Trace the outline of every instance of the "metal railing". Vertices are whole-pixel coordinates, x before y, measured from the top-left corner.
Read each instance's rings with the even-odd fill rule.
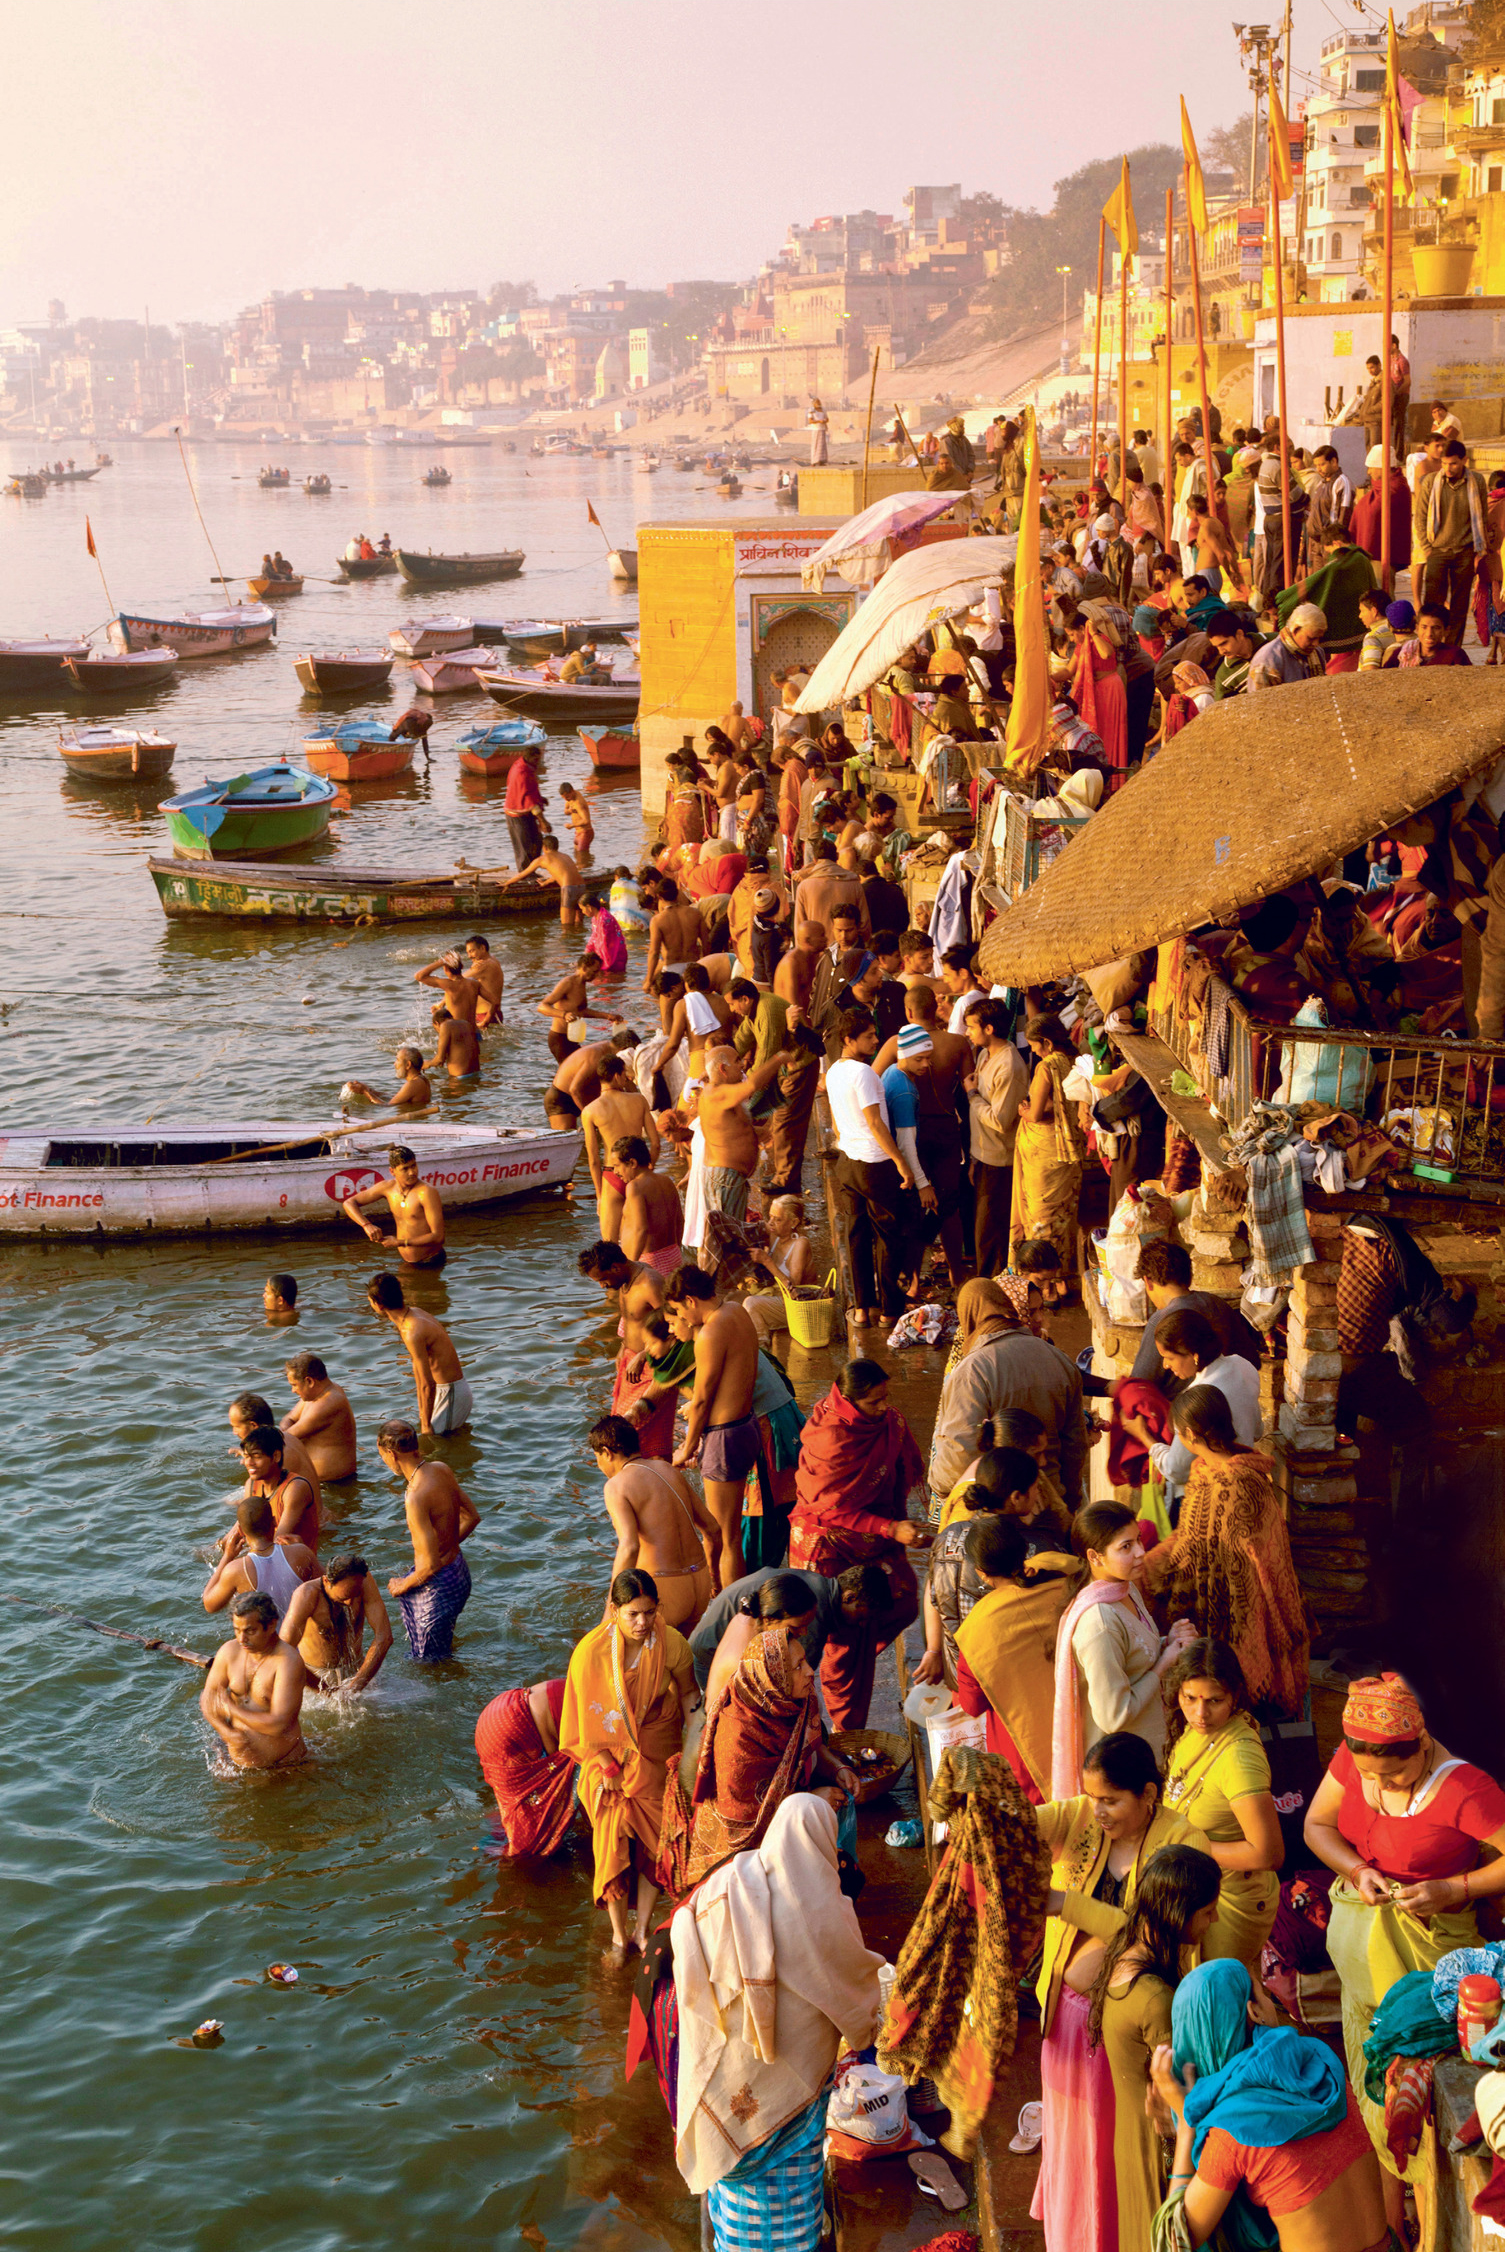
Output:
[[[1237,997],[1228,1004],[1226,1071],[1213,1085],[1203,1047],[1183,1006],[1154,1015],[1151,1027],[1199,1085],[1213,1110],[1231,1132],[1241,1127],[1255,1101],[1289,1103],[1317,1100],[1379,1125],[1397,1144],[1407,1148],[1425,1180],[1478,1188],[1499,1202],[1505,1189],[1505,1044],[1323,1026],[1275,1025],[1252,1018]]]

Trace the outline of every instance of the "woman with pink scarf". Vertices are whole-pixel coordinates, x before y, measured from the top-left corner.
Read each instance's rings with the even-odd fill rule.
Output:
[[[1081,1793],[1084,1756],[1101,1737],[1121,1732],[1137,1735],[1150,1746],[1158,1766],[1165,1755],[1166,1720],[1161,1697],[1161,1678],[1196,1631],[1191,1622],[1179,1619],[1164,1638],[1135,1583],[1143,1572],[1145,1555],[1135,1514],[1117,1502],[1099,1502],[1080,1510],[1073,1524],[1073,1543],[1087,1559],[1091,1579],[1062,1616],[1056,1642],[1051,1786],[1053,1799],[1064,1800]]]

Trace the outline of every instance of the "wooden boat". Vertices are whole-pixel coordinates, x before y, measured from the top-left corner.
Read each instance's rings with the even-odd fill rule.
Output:
[[[495,701],[532,713],[544,720],[569,727],[585,719],[630,719],[636,716],[640,698],[640,676],[632,672],[601,683],[563,682],[544,668],[500,668],[478,674],[480,685]]]
[[[98,474],[101,463],[93,467],[81,469],[73,467],[49,470],[43,473],[51,484],[68,484],[90,480]]]
[[[313,695],[364,692],[386,685],[396,661],[394,655],[380,649],[339,651],[307,651],[295,661],[295,672],[305,691]]]
[[[60,684],[65,676],[65,668],[69,660],[86,658],[90,652],[88,640],[44,637],[31,640],[0,640],[0,695],[9,695],[42,684]]]
[[[342,557],[336,558],[336,567],[343,577],[351,581],[397,574],[397,563],[394,555],[378,555],[371,558],[353,560]]]
[[[773,496],[775,507],[794,508],[798,503],[798,487],[797,479],[786,485],[782,484],[776,486]]]
[[[611,577],[621,583],[636,583],[638,575],[638,559],[636,549],[622,549],[614,548],[608,552],[608,564]]]
[[[476,690],[478,671],[490,668],[495,658],[491,648],[472,646],[444,652],[437,652],[413,661],[412,672],[414,683],[432,696]]]
[[[86,1135],[54,1134],[44,1127],[13,1129],[0,1143],[0,1229],[14,1236],[125,1236],[342,1225],[342,1200],[390,1175],[385,1145],[398,1129],[358,1131],[341,1119],[321,1122],[262,1120],[231,1124],[95,1124]],[[579,1133],[414,1121],[401,1123],[400,1138],[417,1156],[421,1178],[437,1187],[447,1212],[494,1202],[568,1180],[581,1153]]]
[[[318,838],[327,831],[331,807],[337,794],[334,784],[323,777],[284,761],[221,781],[208,780],[199,788],[162,801],[175,853],[190,858],[252,858],[289,850]]]
[[[583,647],[587,642],[622,641],[638,628],[638,619],[618,617],[608,619],[524,619],[505,621],[505,631],[496,634],[514,653],[521,652],[531,658],[541,658]],[[477,640],[491,638],[491,632],[481,632],[482,620],[472,620]]]
[[[510,719],[491,726],[478,726],[468,730],[457,739],[460,767],[470,773],[493,777],[506,775],[524,748],[542,746],[546,739],[545,730],[537,723],[521,719]]]
[[[64,667],[78,689],[87,694],[104,694],[155,687],[172,677],[179,660],[177,650],[159,647],[125,652],[94,652],[64,659]]]
[[[500,551],[487,554],[437,555],[430,551],[424,555],[398,548],[396,552],[397,565],[405,580],[415,584],[457,584],[480,583],[515,576],[521,573],[525,559],[524,551]]]
[[[452,482],[452,474],[440,466],[427,471],[422,480],[423,486],[436,488],[449,486]]]
[[[733,499],[741,496],[742,488],[740,480],[733,474],[729,473],[722,478],[717,487],[718,496],[724,499]]]
[[[388,634],[389,644],[395,653],[410,660],[448,650],[466,647],[472,640],[472,622],[467,618],[448,615],[419,621],[408,621]]]
[[[167,644],[186,659],[211,657],[262,646],[275,636],[277,623],[275,611],[263,604],[250,603],[213,611],[173,614],[122,613],[109,625],[109,639],[121,651]]]
[[[410,771],[417,745],[409,738],[394,738],[390,725],[375,718],[343,720],[322,731],[310,733],[303,738],[302,750],[311,769],[341,782],[360,783],[391,779]]]
[[[576,730],[585,746],[594,768],[606,770],[637,769],[641,763],[641,742],[637,732],[626,733],[581,727]]]
[[[305,479],[303,487],[305,494],[315,496],[326,496],[332,493],[333,488],[330,477],[324,473],[317,473]]]
[[[652,474],[657,473],[661,465],[658,455],[639,455],[635,466],[638,473],[645,474]]]
[[[246,582],[251,595],[259,600],[269,597],[301,594],[304,586],[304,578],[300,573],[284,577],[259,577],[250,579]]]
[[[448,869],[331,869],[242,862],[206,862],[152,857],[147,863],[165,913],[173,919],[223,918],[314,923],[403,922],[430,920],[494,920],[501,916],[558,915],[560,889],[552,880],[536,878],[504,888],[502,878],[509,870],[471,867],[462,859]]]
[[[46,498],[49,481],[43,476],[29,472],[14,475],[6,485],[5,492],[8,497]]]
[[[276,489],[288,487],[291,482],[291,472],[285,468],[266,468],[258,474],[258,484],[261,489]]]
[[[102,726],[65,731],[59,735],[59,751],[71,776],[104,782],[158,781],[171,770],[176,743],[154,732]]]

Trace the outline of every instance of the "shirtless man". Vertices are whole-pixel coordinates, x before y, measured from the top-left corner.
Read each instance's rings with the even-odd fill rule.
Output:
[[[286,1442],[279,1428],[259,1425],[248,1432],[240,1450],[249,1476],[244,1498],[265,1497],[270,1503],[274,1518],[274,1539],[279,1545],[291,1541],[317,1554],[322,1517],[318,1488],[312,1480],[287,1468],[285,1458]],[[226,1561],[240,1553],[244,1537],[238,1523],[225,1537],[220,1551]]]
[[[292,1597],[283,1616],[279,1638],[298,1650],[307,1672],[306,1688],[320,1693],[344,1689],[356,1694],[370,1685],[393,1643],[392,1627],[378,1586],[363,1557],[352,1554],[333,1559],[322,1574],[315,1573]],[[372,1628],[371,1647],[361,1654],[366,1627]]]
[[[585,1151],[597,1204],[599,1229],[602,1240],[615,1241],[620,1232],[626,1185],[608,1158],[615,1142],[634,1135],[648,1141],[651,1163],[656,1163],[661,1137],[645,1099],[633,1086],[621,1055],[613,1050],[601,1059],[598,1069],[600,1092],[581,1112]]]
[[[229,1405],[228,1420],[236,1442],[228,1452],[243,1460],[243,1443],[254,1429],[276,1428],[276,1419],[269,1403],[259,1396],[247,1392],[237,1396]],[[283,1460],[287,1473],[307,1481],[318,1503],[321,1499],[321,1483],[308,1450],[295,1435],[285,1434]],[[230,1505],[253,1494],[255,1481],[248,1477],[239,1494],[228,1497]]]
[[[902,962],[899,981],[908,988],[920,983],[926,984],[939,993],[941,980],[935,969],[933,944],[928,933],[913,929],[900,934],[900,950]]]
[[[613,1166],[625,1189],[618,1239],[626,1256],[635,1263],[648,1264],[668,1275],[682,1262],[683,1212],[675,1182],[653,1170],[654,1158],[645,1139],[634,1136],[616,1142],[612,1149]]]
[[[477,983],[464,975],[463,960],[458,951],[451,950],[413,975],[415,982],[439,988],[443,992],[446,1004],[453,1018],[474,1028],[482,990]]]
[[[398,1145],[388,1150],[393,1176],[345,1199],[341,1208],[372,1242],[386,1249],[395,1248],[406,1265],[440,1270],[447,1264],[444,1212],[437,1189],[420,1181],[418,1162],[411,1149]],[[395,1221],[395,1238],[389,1238],[380,1227],[362,1217],[361,1207],[385,1202]]]
[[[974,1057],[972,1045],[964,1034],[951,1034],[938,1020],[938,1004],[933,988],[925,984],[914,984],[906,992],[904,1010],[906,1022],[921,1024],[930,1035],[933,1047],[930,1068],[932,1080],[946,1098],[953,1101],[962,1080],[972,1068]],[[879,1075],[897,1060],[897,1034],[885,1042],[874,1059],[873,1067]]]
[[[740,784],[740,776],[735,759],[729,753],[721,759],[716,771],[714,789],[718,820],[718,834],[724,841],[735,842],[736,830],[736,801]]]
[[[740,750],[748,739],[748,722],[744,713],[744,707],[740,701],[734,701],[722,723],[722,731],[734,748]]]
[[[699,911],[693,904],[682,902],[678,887],[671,878],[664,877],[660,884],[660,903],[650,920],[648,956],[642,990],[646,994],[654,994],[659,971],[669,969],[681,972],[691,962],[698,959],[702,946],[703,925]]]
[[[1238,553],[1229,533],[1217,516],[1207,512],[1205,501],[1192,495],[1187,501],[1188,544],[1195,544],[1197,574],[1205,577],[1210,588],[1235,598],[1242,592],[1242,575]]]
[[[230,1605],[234,1640],[220,1648],[211,1664],[200,1699],[201,1714],[225,1745],[232,1761],[241,1768],[268,1770],[298,1765],[309,1756],[298,1724],[306,1677],[303,1662],[298,1653],[279,1640],[276,1608],[269,1594],[258,1592],[235,1595]]]
[[[658,1384],[645,1358],[648,1345],[647,1316],[662,1310],[666,1279],[653,1265],[632,1263],[619,1244],[600,1242],[577,1254],[579,1273],[599,1286],[609,1306],[618,1313],[619,1346],[611,1404],[612,1412],[623,1415],[639,1433],[641,1449],[646,1456],[667,1460],[672,1453],[678,1386]]]
[[[745,1075],[733,1049],[716,1049],[706,1057],[706,1081],[697,1098],[697,1113],[704,1141],[703,1180],[707,1209],[721,1211],[740,1223],[747,1217],[749,1187],[760,1154],[757,1133],[745,1106],[776,1079],[785,1059],[782,1047]]]
[[[720,1300],[712,1277],[696,1267],[682,1267],[670,1279],[664,1294],[664,1312],[676,1339],[694,1342],[696,1382],[689,1406],[685,1442],[671,1460],[679,1469],[699,1458],[707,1504],[721,1538],[716,1561],[716,1587],[723,1588],[744,1575],[741,1541],[741,1504],[746,1482],[759,1460],[760,1438],[752,1404],[757,1368],[757,1338],[753,1323],[741,1306]]]
[[[431,1014],[436,1036],[435,1054],[421,1065],[426,1074],[444,1068],[452,1081],[479,1074],[480,1042],[474,1023],[453,1017],[445,1005],[436,1005]]]
[[[387,1592],[399,1600],[412,1657],[419,1663],[441,1662],[452,1656],[453,1626],[471,1591],[471,1578],[461,1545],[479,1524],[479,1515],[445,1463],[422,1459],[417,1434],[409,1423],[396,1418],[381,1427],[377,1438],[383,1464],[405,1480],[405,1514],[414,1549],[414,1570],[389,1580]]]
[[[325,1364],[320,1357],[305,1352],[287,1361],[285,1373],[298,1405],[280,1420],[284,1437],[292,1433],[304,1444],[322,1482],[339,1482],[353,1478],[357,1474],[356,1421],[345,1392],[329,1378]]]
[[[267,1326],[293,1326],[298,1320],[296,1301],[298,1290],[296,1278],[287,1274],[276,1274],[268,1277],[264,1285],[263,1300]]]
[[[316,1554],[299,1542],[276,1543],[273,1510],[264,1495],[242,1498],[237,1504],[237,1525],[242,1541],[237,1555],[219,1561],[201,1598],[206,1612],[213,1614],[227,1607],[237,1594],[262,1591],[271,1597],[280,1619],[302,1582],[318,1573]]]
[[[695,962],[684,972],[682,986],[674,982],[675,973],[663,973],[658,982],[662,1018],[666,1001],[670,1005],[664,1027],[668,1041],[657,1068],[661,1071],[687,1039],[687,1074],[692,1078],[703,1077],[706,1039],[712,1032],[732,1030],[734,1021],[729,1001],[712,990],[705,962]]]
[[[504,879],[504,888],[508,888],[535,874],[544,874],[556,881],[560,888],[560,922],[562,927],[577,927],[581,922],[580,903],[584,887],[577,864],[571,856],[563,851],[553,834],[545,834],[537,857],[517,873]]]
[[[569,1023],[580,1018],[600,1018],[609,1023],[618,1021],[611,1012],[598,1011],[588,1006],[590,983],[603,972],[600,957],[589,951],[581,957],[577,966],[560,979],[542,1001],[536,1004],[537,1012],[551,1019],[548,1047],[557,1067],[576,1051],[576,1044],[568,1036]]]
[[[627,1042],[623,1036],[614,1035],[605,1041],[589,1044],[573,1051],[557,1069],[552,1084],[552,1091],[570,1103],[577,1118],[597,1097],[601,1091],[600,1067],[606,1059],[619,1053]]]
[[[394,1110],[427,1108],[432,1099],[430,1084],[424,1073],[421,1052],[418,1048],[406,1045],[397,1050],[395,1063],[400,1082],[394,1094],[388,1095],[374,1089],[365,1082],[353,1079],[346,1082],[341,1097],[347,1101],[358,1098],[375,1103],[389,1103]]]
[[[416,1387],[420,1431],[425,1434],[448,1435],[467,1425],[473,1412],[473,1392],[446,1327],[427,1311],[407,1306],[400,1277],[385,1271],[374,1276],[367,1286],[368,1301],[378,1318],[392,1323],[409,1355]]]
[[[623,1417],[607,1414],[594,1425],[587,1439],[606,1484],[603,1498],[618,1539],[610,1577],[635,1567],[649,1571],[659,1588],[661,1617],[687,1635],[700,1617],[712,1595],[712,1562],[719,1544],[719,1532],[692,1485],[672,1465],[642,1457],[638,1432]]]
[[[480,997],[477,1004],[475,1023],[478,1031],[503,1022],[502,999],[505,972],[492,955],[485,936],[474,935],[465,941],[466,962],[464,975],[479,988]]]
[[[823,924],[807,922],[796,925],[794,946],[781,957],[774,972],[773,992],[792,1006],[802,1010],[807,1007],[815,975],[826,949],[826,930]]]

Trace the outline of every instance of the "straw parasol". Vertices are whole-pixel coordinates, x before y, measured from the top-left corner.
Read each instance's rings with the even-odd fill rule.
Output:
[[[893,564],[820,661],[794,709],[810,715],[838,706],[877,682],[919,635],[931,627],[972,607],[989,587],[996,587],[1015,566],[1017,535],[957,539],[912,550]]]
[[[992,923],[982,942],[980,966],[986,980],[1015,985],[1051,980],[1126,957],[1221,919],[1312,874],[1499,762],[1505,753],[1505,676],[1482,669],[1420,668],[1319,678],[1221,701],[1186,728],[1091,820],[1020,901]]]

